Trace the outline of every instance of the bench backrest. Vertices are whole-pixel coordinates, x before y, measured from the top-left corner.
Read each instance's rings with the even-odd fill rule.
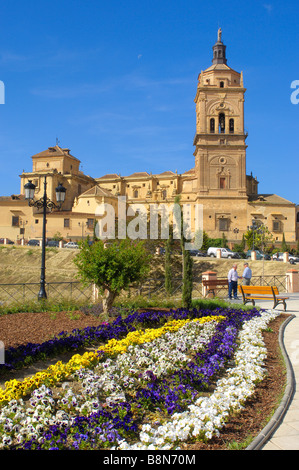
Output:
[[[245,286],[241,285],[237,287],[239,287],[239,291],[242,292],[243,289],[244,294],[273,294],[277,295],[279,294],[278,289],[276,286]]]
[[[228,285],[228,280],[226,279],[220,279],[216,280],[202,280],[202,284],[205,286],[213,286],[226,285],[224,286]]]

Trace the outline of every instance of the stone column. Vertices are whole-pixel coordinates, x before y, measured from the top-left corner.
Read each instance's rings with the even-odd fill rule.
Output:
[[[254,249],[251,253],[251,260],[256,260],[256,252]]]
[[[217,258],[221,258],[221,250],[219,247],[216,251],[216,256]]]
[[[283,262],[288,262],[289,260],[289,253],[288,252],[284,252],[283,255]]]
[[[299,272],[295,269],[291,269],[286,272],[286,291],[289,293],[299,292]]]
[[[209,271],[202,273],[202,280],[217,280],[217,272]],[[212,293],[207,295],[208,289],[206,286],[202,286],[202,291],[203,297],[213,297]]]

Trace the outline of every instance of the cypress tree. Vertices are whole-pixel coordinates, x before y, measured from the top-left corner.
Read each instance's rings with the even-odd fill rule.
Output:
[[[165,288],[167,295],[171,295],[173,291],[172,276],[172,255],[171,253],[173,245],[173,239],[172,226],[170,229],[169,237],[166,242],[165,247]]]

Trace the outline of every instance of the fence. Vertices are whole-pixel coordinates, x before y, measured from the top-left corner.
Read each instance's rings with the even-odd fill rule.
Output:
[[[149,279],[139,286],[132,286],[130,292],[130,296],[139,295],[150,298],[154,296],[166,297],[165,282],[164,278],[160,278],[156,279]],[[252,285],[267,285],[276,286],[280,292],[286,292],[286,274],[282,275],[267,275],[253,276],[251,282]],[[203,298],[202,287],[202,278],[201,277],[193,278],[193,285],[192,296],[195,298]],[[180,297],[183,283],[181,278],[172,278],[172,295]],[[227,290],[226,286],[221,288],[217,289],[217,297],[227,297]]]
[[[53,301],[63,299],[67,300],[93,302],[96,297],[95,289],[93,283],[85,286],[78,281],[67,281],[63,282],[50,282],[46,284],[46,290],[48,299]],[[23,303],[27,301],[37,300],[38,294],[40,287],[40,283],[19,283],[15,284],[0,284],[0,304],[5,305],[13,302],[18,303]],[[166,294],[164,277],[155,279],[148,279],[140,285],[132,285],[128,292],[124,292],[122,296],[128,296],[132,297],[139,295],[149,298],[154,297],[158,297],[165,298]],[[286,292],[286,275],[266,275],[264,276],[253,276],[251,282],[252,285],[268,285],[277,286],[280,292]],[[182,278],[172,278],[172,297],[180,297],[182,292]],[[192,294],[194,298],[202,298],[202,279],[199,277],[193,279],[193,290]],[[227,297],[227,287],[217,290],[217,296],[222,297]]]
[[[46,284],[46,292],[49,300],[62,300],[60,299],[79,301],[92,301],[93,290],[93,286],[92,284],[85,286],[78,281],[67,281],[63,282],[50,282]],[[36,301],[38,297],[38,293],[40,289],[40,283],[19,283],[15,284],[0,284],[0,304],[5,305],[12,303],[22,303],[30,301]]]

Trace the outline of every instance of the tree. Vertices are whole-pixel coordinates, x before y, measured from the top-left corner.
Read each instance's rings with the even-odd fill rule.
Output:
[[[182,307],[185,308],[190,308],[192,304],[192,298],[193,276],[193,261],[189,250],[187,250],[183,249],[183,264],[184,268],[183,273],[183,280],[182,303]]]
[[[285,234],[283,233],[281,248],[282,253],[283,252],[285,252],[289,251],[288,246],[286,243],[285,238]]]
[[[226,248],[228,247],[227,242],[227,238],[223,232],[222,235],[221,247]]]
[[[93,282],[98,288],[103,297],[103,311],[108,314],[115,299],[119,295],[122,290],[128,290],[129,286],[134,282],[139,281],[147,274],[150,268],[150,256],[144,247],[143,242],[137,242],[126,239],[119,241],[115,240],[106,245],[102,240],[98,240],[90,246],[86,240],[80,244],[81,249],[74,259],[76,265],[80,276],[83,282]]]
[[[184,230],[183,211],[181,210],[180,238],[182,254],[182,271],[183,277],[182,300],[182,308],[190,308],[192,304],[192,296],[193,274],[193,261],[190,254],[190,251],[185,249],[186,239],[184,235]],[[176,204],[180,205],[180,196],[176,196],[175,201]]]
[[[248,249],[253,249],[253,245],[255,250],[261,248],[263,252],[264,251],[266,244],[269,243],[273,242],[273,237],[271,233],[269,231],[268,227],[262,224],[259,224],[254,230],[250,229],[246,232],[245,237],[248,247]]]
[[[60,232],[59,231],[57,232],[53,235],[52,239],[56,241],[60,241],[64,239],[63,238]]]
[[[173,276],[172,271],[172,260],[171,260],[173,245],[173,238],[172,227],[170,227],[170,230],[169,237],[166,241],[165,246],[165,288],[167,295],[171,295],[173,290],[172,277]]]

